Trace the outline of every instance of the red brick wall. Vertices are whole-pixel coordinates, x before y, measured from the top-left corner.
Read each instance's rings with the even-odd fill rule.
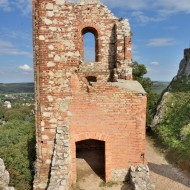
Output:
[[[69,110],[71,111],[72,115],[70,123],[70,128],[73,166],[72,164],[73,175],[73,179],[76,180],[76,167],[75,142],[87,139],[96,139],[105,141],[106,147],[106,179],[107,181],[111,180],[113,170],[123,168],[128,168],[132,165],[143,162],[141,154],[145,152],[145,129],[146,107],[146,96],[144,95],[132,92],[116,87],[114,87],[110,84],[97,84],[92,85],[90,92],[81,91],[74,94]]]
[[[106,81],[112,81],[110,77],[132,79],[131,64],[131,44],[130,27],[127,20],[120,20],[116,17],[101,3],[95,0],[89,1],[79,0],[77,4],[58,0],[33,0],[33,27],[34,57],[35,85],[36,119],[37,155],[35,180],[34,181],[34,189],[45,189],[48,187],[57,187],[67,190],[71,183],[71,176],[75,180],[75,151],[74,142],[88,138],[103,139],[106,143],[106,167],[107,175],[106,179],[111,179],[112,170],[119,167],[129,167],[128,162],[123,165],[116,159],[120,157],[116,151],[127,152],[126,158],[121,159],[130,158],[132,163],[140,161],[139,155],[143,151],[144,141],[145,107],[145,97],[135,93],[127,92],[118,88],[110,86]],[[91,27],[97,31],[98,57],[99,63],[94,63],[93,68],[84,69],[83,57],[82,30],[87,27]],[[101,85],[87,88],[88,84],[85,77],[90,76],[96,76]],[[120,137],[113,145],[113,140],[123,134],[123,132],[125,137]],[[128,150],[121,149],[125,141]],[[83,114],[81,116],[79,108]],[[99,126],[95,121],[98,120]],[[73,160],[70,160],[71,154]],[[129,131],[124,133],[123,130]]]

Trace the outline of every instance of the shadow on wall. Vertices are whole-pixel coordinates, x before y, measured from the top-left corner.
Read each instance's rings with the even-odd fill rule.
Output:
[[[109,50],[108,59],[109,69],[112,69],[116,67],[115,63],[116,61],[116,25],[114,25],[111,31],[111,35],[109,41]]]
[[[172,167],[172,165],[161,164],[161,165],[156,164],[152,163],[149,162],[148,165],[151,171],[155,173],[168,178],[172,180],[182,184],[188,187],[190,187],[190,178],[188,182],[188,180],[183,177],[185,176],[179,175],[179,173],[176,168]]]
[[[127,182],[124,182],[122,188],[121,186],[121,190],[133,190],[132,186]]]
[[[27,144],[28,158],[29,162],[29,166],[32,176],[32,180],[30,182],[31,187],[32,187],[34,178],[35,171],[33,170],[35,170],[34,165],[36,158],[36,150],[35,146],[36,144],[36,140],[35,133],[30,140],[28,140]]]

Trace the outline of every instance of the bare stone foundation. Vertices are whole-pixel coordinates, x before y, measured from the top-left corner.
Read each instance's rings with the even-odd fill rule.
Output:
[[[33,26],[35,85],[36,119],[36,127],[37,149],[36,171],[33,189],[38,190],[46,189],[51,190],[66,190],[70,189],[71,185],[76,183],[76,145],[80,144],[84,141],[89,142],[94,139],[97,144],[89,144],[87,149],[99,147],[99,141],[104,143],[105,161],[105,181],[115,180],[120,181],[124,180],[131,165],[137,165],[144,162],[145,140],[146,100],[146,94],[140,84],[136,81],[132,80],[131,55],[131,35],[129,23],[127,19],[118,19],[98,0],[80,0],[76,3],[69,2],[62,0],[33,0]],[[83,36],[88,32],[94,34],[95,40],[95,62],[84,63],[84,57]],[[86,147],[86,143],[82,146]]]

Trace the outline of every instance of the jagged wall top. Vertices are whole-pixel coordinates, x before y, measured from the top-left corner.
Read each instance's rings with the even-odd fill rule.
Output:
[[[81,4],[100,4],[102,3],[98,0],[78,0],[78,2],[76,3]]]
[[[128,19],[123,19],[121,20],[120,20],[118,24],[122,30],[123,36],[130,36],[131,29],[130,26]]]

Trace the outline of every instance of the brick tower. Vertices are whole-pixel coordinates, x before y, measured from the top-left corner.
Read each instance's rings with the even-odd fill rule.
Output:
[[[145,140],[146,100],[146,95],[140,84],[132,79],[131,56],[131,35],[128,20],[116,18],[99,0],[80,0],[76,3],[69,2],[62,0],[33,0],[33,25],[35,88],[36,116],[36,127],[37,149],[36,171],[34,183],[34,190],[40,190],[44,189],[53,190],[65,190],[70,189],[71,185],[76,183],[76,178],[77,174],[76,165],[77,150],[82,149],[86,151],[89,149],[101,149],[104,156],[104,177],[105,181],[120,181],[124,180],[130,166],[144,162]],[[95,62],[85,62],[84,57],[83,36],[89,32],[94,35],[95,43]]]

